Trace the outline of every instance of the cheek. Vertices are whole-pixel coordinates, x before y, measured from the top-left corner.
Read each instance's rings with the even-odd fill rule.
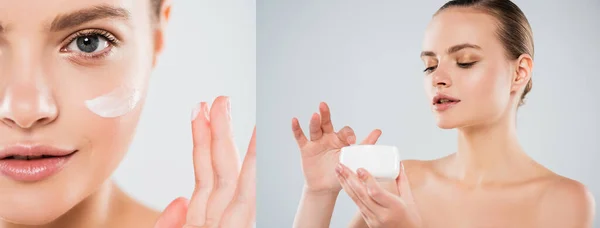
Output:
[[[462,83],[465,89],[461,90],[468,97],[479,107],[483,107],[496,109],[504,107],[508,101],[509,97],[507,92],[508,90],[506,75],[499,71],[499,67],[494,67],[484,66],[470,72]]]
[[[55,129],[64,134],[65,141],[79,148],[81,152],[68,172],[70,176],[75,176],[69,184],[74,189],[85,189],[89,190],[96,187],[110,176],[125,155],[134,136],[146,94],[151,67],[151,62],[145,50],[134,44],[122,45],[111,58],[90,66],[77,65],[69,61],[60,59],[55,65],[49,67],[53,73],[52,78],[52,87],[59,113]]]
[[[95,179],[107,178],[116,167],[126,152],[134,135],[145,97],[149,72],[149,63],[141,64],[134,58],[128,58],[123,61],[108,63],[99,67],[89,67],[85,69],[80,69],[70,65],[60,69],[61,73],[57,81],[61,82],[55,88],[55,94],[59,108],[60,129],[69,135],[72,143],[80,147],[82,152],[81,159],[76,166],[80,174]]]
[[[119,117],[127,114],[136,108],[140,102],[141,98],[141,89],[133,85],[126,85],[126,84],[118,87],[108,93],[92,99],[85,101],[85,106],[92,112],[100,117],[111,118]]]
[[[141,95],[138,103],[131,109],[119,116],[108,118],[92,111],[86,106],[85,101],[86,94],[83,93],[79,96],[69,96],[63,100],[62,104],[68,104],[62,109],[61,120],[58,124],[61,124],[61,131],[69,135],[70,142],[77,146],[81,152],[80,157],[76,165],[77,172],[84,177],[96,180],[102,180],[108,177],[112,173],[127,151],[130,143],[133,138],[135,131],[143,105],[145,95]]]
[[[55,81],[61,82],[54,86],[55,93],[59,94],[60,98],[64,99],[65,107],[79,107],[83,105],[91,113],[104,118],[114,118],[126,115],[137,106],[145,92],[150,71],[150,61],[141,61],[139,55],[131,54],[136,50],[118,50],[116,55],[98,65],[92,66],[79,66],[69,62],[61,62],[55,77]],[[85,113],[79,113],[82,115],[88,115]]]
[[[88,124],[82,135],[88,143],[84,147],[84,149],[90,159],[90,165],[95,168],[95,172],[99,177],[106,178],[115,169],[126,153],[133,138],[140,114],[142,105],[139,105],[128,114],[117,118],[105,118],[94,115],[89,115],[87,119]]]

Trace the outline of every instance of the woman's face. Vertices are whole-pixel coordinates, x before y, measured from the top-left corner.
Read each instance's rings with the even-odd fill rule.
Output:
[[[154,34],[149,0],[86,0],[20,1],[0,0],[0,135],[0,173],[0,218],[11,222],[27,224],[43,224],[55,219],[66,212],[101,186],[121,161],[134,134],[146,92],[147,81],[152,68],[155,51]],[[46,154],[53,151],[70,156],[24,160],[6,156],[31,153]]]
[[[492,16],[470,9],[451,8],[443,11],[433,18],[426,30],[421,57],[425,65],[424,79],[426,92],[439,127],[445,129],[465,127],[492,122],[496,120],[511,109],[514,97],[511,93],[511,84],[514,74],[514,69],[506,57],[504,49],[496,33],[496,22]],[[449,100],[441,100],[442,104],[434,103],[444,97],[435,96],[441,94],[449,96]]]

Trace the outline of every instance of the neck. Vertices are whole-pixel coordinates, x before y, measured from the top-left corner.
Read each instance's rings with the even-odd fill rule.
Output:
[[[520,164],[530,163],[531,159],[525,154],[518,141],[516,132],[515,119],[514,115],[507,115],[495,122],[484,125],[473,126],[459,129],[458,138],[458,150],[452,160],[454,172],[456,174],[456,178],[469,185],[477,186],[502,181],[508,181],[518,175],[512,175],[518,168]]]
[[[105,227],[101,224],[107,224],[110,217],[114,216],[110,213],[117,207],[116,203],[120,202],[119,198],[121,194],[119,189],[109,180],[108,180],[94,193],[82,201],[66,213],[50,223],[39,226],[33,226],[14,224],[0,223],[0,227],[5,228],[64,228],[87,227]]]

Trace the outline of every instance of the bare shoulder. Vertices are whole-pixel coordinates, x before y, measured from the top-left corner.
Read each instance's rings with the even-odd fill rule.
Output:
[[[402,163],[405,167],[407,174],[410,177],[411,174],[415,176],[426,177],[426,176],[434,174],[439,167],[447,162],[450,158],[454,155],[452,154],[446,156],[431,160],[418,160],[414,159],[408,160],[403,160]]]
[[[541,196],[540,201],[540,214],[539,218],[546,226],[569,227],[591,227],[595,211],[595,200],[593,196],[586,186],[579,182],[559,175],[554,175],[547,188]]]
[[[417,160],[412,159],[408,160],[404,160],[400,163],[402,163],[403,167],[407,173],[415,173],[423,170],[422,169],[422,168],[427,165],[428,161],[422,160]]]
[[[432,172],[432,167],[435,160],[403,160],[402,163],[405,173],[410,182],[412,188],[416,188],[421,185]]]

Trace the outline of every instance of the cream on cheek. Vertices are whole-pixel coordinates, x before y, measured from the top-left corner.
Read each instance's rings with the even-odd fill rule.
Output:
[[[141,99],[141,91],[133,86],[125,85],[118,87],[110,92],[92,99],[84,101],[86,106],[91,112],[96,114],[101,117],[108,118],[112,118],[121,116],[125,115],[135,109]]]
[[[143,92],[145,87],[147,70],[141,69],[138,62],[122,61],[117,62],[107,62],[105,68],[91,70],[94,77],[101,78],[113,85],[110,87],[104,87],[103,94],[90,98],[84,101],[86,108],[93,113],[104,118],[114,118],[126,115],[135,109],[140,103],[143,98]],[[133,56],[128,56],[128,60],[135,60],[140,58]],[[119,53],[124,53],[127,51],[121,49]],[[132,49],[129,53],[135,53]],[[125,59],[125,55],[119,57]]]

